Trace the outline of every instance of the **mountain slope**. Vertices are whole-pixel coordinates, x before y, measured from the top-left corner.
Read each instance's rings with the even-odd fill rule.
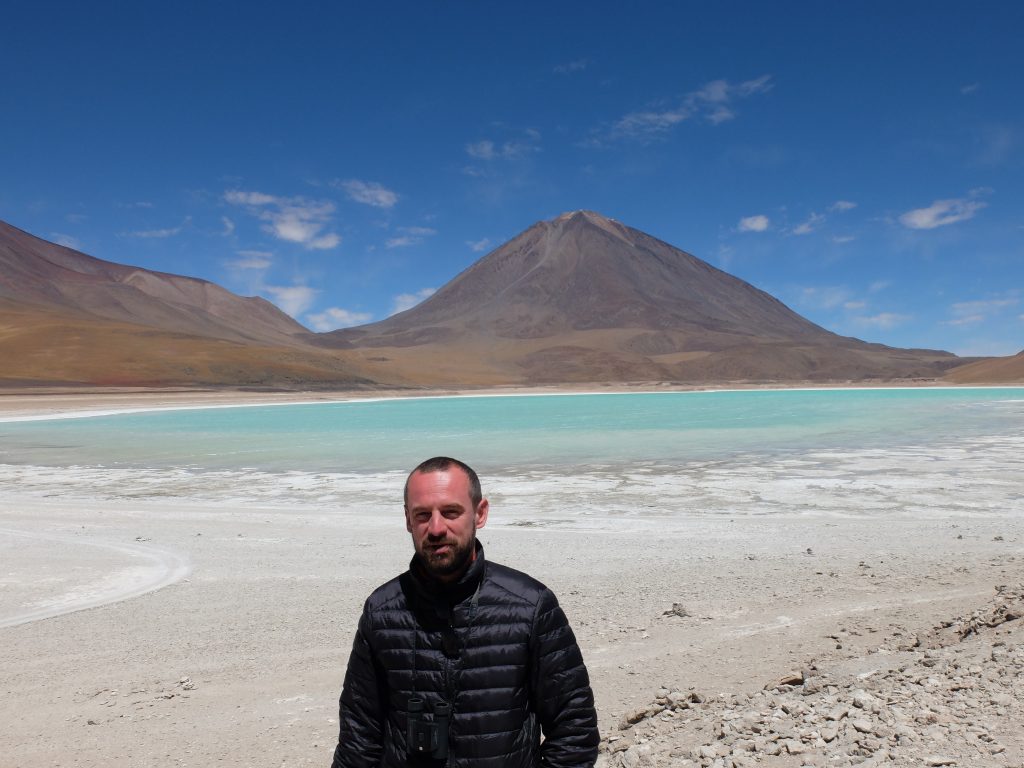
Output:
[[[577,211],[535,225],[478,261],[417,307],[375,324],[323,334],[314,343],[357,351],[363,358],[388,363],[394,371],[413,372],[431,383],[451,383],[461,369],[490,383],[552,383],[561,381],[722,380],[852,380],[934,376],[960,361],[949,353],[924,350],[897,350],[833,334],[798,315],[769,294],[649,235],[589,211]]]
[[[306,329],[272,304],[261,298],[243,298],[207,281],[108,262],[38,238],[0,221],[0,302],[5,300],[54,312],[67,312],[175,332],[248,343],[293,344]]]
[[[1024,351],[1015,355],[1006,357],[990,358],[967,363],[951,370],[945,377],[948,381],[958,384],[1015,384],[1024,383]]]

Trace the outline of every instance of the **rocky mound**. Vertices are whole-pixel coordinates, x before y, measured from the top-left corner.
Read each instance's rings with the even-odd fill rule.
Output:
[[[998,587],[990,604],[911,639],[893,635],[864,660],[858,672],[848,663],[790,673],[754,693],[723,698],[665,688],[657,692],[650,706],[625,714],[618,732],[606,735],[598,765],[607,768],[654,768],[691,765],[707,768],[741,768],[745,766],[964,766],[1020,766],[1024,758],[1024,584],[1014,588]]]

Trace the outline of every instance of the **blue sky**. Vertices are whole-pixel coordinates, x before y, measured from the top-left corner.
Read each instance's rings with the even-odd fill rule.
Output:
[[[202,2],[63,2],[6,0],[0,61],[0,220],[105,259],[206,278],[245,295],[261,294],[318,331],[381,319],[422,299],[490,250],[536,222],[570,210],[591,209],[654,235],[768,291],[805,316],[835,332],[898,346],[942,348],[962,354],[1013,354],[1024,346],[1024,3],[784,3]]]

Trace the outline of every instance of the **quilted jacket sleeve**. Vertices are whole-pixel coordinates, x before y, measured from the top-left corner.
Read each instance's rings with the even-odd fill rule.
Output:
[[[599,742],[596,712],[588,675],[576,640],[565,615],[552,592],[546,588],[542,593],[535,612],[533,629],[532,692],[534,705],[544,738],[540,751],[540,765],[549,768],[590,768],[596,762]]]
[[[331,768],[366,768],[379,766],[383,752],[384,726],[386,716],[387,692],[383,672],[373,658],[368,640],[370,625],[368,609],[364,606],[348,664],[340,700],[340,733]]]

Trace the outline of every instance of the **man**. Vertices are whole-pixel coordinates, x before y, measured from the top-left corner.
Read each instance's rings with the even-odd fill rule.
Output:
[[[468,465],[444,456],[423,461],[408,477],[405,488],[405,519],[416,550],[408,571],[375,590],[365,603],[351,653],[340,700],[340,736],[332,768],[375,766],[444,765],[455,768],[590,767],[596,761],[599,738],[589,678],[574,636],[552,591],[527,575],[486,560],[475,531],[486,524],[489,508],[476,474]]]

